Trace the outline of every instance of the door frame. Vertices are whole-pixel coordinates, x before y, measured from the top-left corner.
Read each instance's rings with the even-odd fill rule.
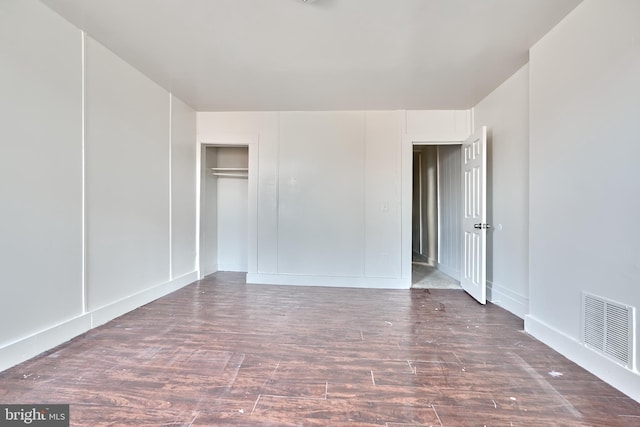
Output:
[[[207,172],[203,167],[203,153],[207,147],[248,147],[248,153],[248,243],[248,264],[247,274],[257,273],[258,241],[258,149],[258,135],[246,134],[230,134],[213,139],[198,141],[196,155],[197,196],[196,201],[196,264],[199,279],[203,278],[205,274],[201,257],[201,250],[204,245],[203,226],[203,213],[206,195],[203,191],[204,187],[202,183]]]
[[[414,145],[462,145],[463,141],[442,141],[430,140],[419,135],[404,134],[402,138],[401,147],[401,278],[406,287],[410,288],[412,284],[412,200],[413,164],[413,149]]]
[[[423,198],[423,183],[424,181],[422,164],[423,160],[422,152],[417,152],[419,169],[418,175],[419,189],[418,200],[420,201],[419,212],[419,243],[420,253],[424,252],[424,231],[423,224],[424,226]],[[413,251],[413,230],[415,226],[414,209],[415,183],[415,168],[412,169],[412,174],[414,182],[412,182],[412,253]],[[415,166],[415,157],[416,151],[413,152],[414,160],[411,166]],[[412,146],[415,147],[417,143]]]

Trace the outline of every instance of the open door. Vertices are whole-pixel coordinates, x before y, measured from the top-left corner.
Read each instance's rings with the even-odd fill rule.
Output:
[[[486,222],[486,127],[482,127],[470,136],[462,145],[463,214],[462,225],[463,236],[462,249],[462,264],[461,287],[481,304],[486,304],[486,236],[487,230],[490,226]]]

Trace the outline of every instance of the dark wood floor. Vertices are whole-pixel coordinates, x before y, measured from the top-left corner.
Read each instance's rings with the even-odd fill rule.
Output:
[[[522,321],[495,305],[480,306],[460,290],[376,290],[244,285],[244,274],[219,273],[117,319],[43,355],[0,374],[0,403],[70,403],[72,426],[227,426],[355,426],[640,426],[640,405],[522,332]]]

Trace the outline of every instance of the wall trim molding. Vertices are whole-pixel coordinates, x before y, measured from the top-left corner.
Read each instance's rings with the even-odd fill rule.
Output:
[[[487,299],[491,302],[503,308],[522,319],[523,319],[529,314],[529,301],[528,297],[519,294],[503,286],[497,284],[491,281],[487,280]]]
[[[197,280],[199,274],[196,271],[186,274],[164,283],[152,287],[117,301],[90,311],[92,328],[106,323],[118,317],[168,294],[173,292]]]
[[[0,349],[0,371],[3,371],[32,358],[80,335],[91,329],[91,319],[89,314],[82,314],[80,315],[9,344]]]
[[[525,320],[525,331],[534,337],[604,381],[640,403],[640,389],[638,385],[640,381],[640,372],[629,370],[599,354],[588,349],[579,341],[563,332],[556,329],[531,315],[526,315]]]
[[[219,271],[220,271],[218,267],[219,267],[217,263],[213,266],[213,267],[211,271],[207,271],[201,270],[197,272],[198,276],[198,279],[202,279],[207,276],[215,273]]]
[[[0,348],[0,372],[8,369],[70,340],[96,327],[106,323],[118,317],[196,281],[198,273],[194,271],[183,275],[172,280],[150,288],[103,307],[78,316],[14,342]]]
[[[306,275],[284,274],[259,274],[248,273],[246,281],[249,284],[291,285],[292,286],[312,286],[335,287],[362,288],[385,289],[410,289],[411,285],[411,278],[401,278],[358,277],[336,276],[322,276]]]
[[[413,161],[413,145],[461,145],[464,138],[460,140],[433,140],[430,136],[404,132],[401,137],[400,150],[400,180],[401,186],[400,190],[401,208],[400,214],[401,240],[400,244],[401,266],[402,277],[407,277],[410,285],[412,272],[412,188],[413,179],[412,175]]]

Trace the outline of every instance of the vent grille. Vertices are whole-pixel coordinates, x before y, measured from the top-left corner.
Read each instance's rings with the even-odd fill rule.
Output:
[[[612,301],[587,293],[583,293],[583,338],[586,346],[614,360],[628,369],[633,369],[634,353],[634,317],[635,311],[633,307]]]

